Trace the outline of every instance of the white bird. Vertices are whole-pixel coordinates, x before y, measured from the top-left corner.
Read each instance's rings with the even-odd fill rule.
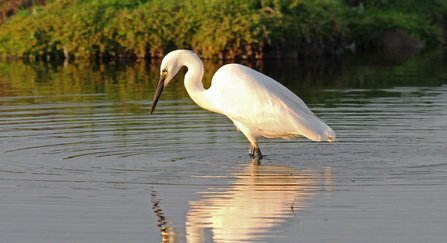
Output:
[[[250,158],[255,158],[255,152],[259,160],[263,157],[258,145],[258,137],[275,138],[281,137],[287,139],[299,136],[303,136],[315,141],[335,141],[336,136],[334,131],[314,114],[301,99],[288,89],[273,79],[244,65],[236,64],[228,64],[221,67],[214,75],[209,90],[203,87],[202,79],[204,72],[204,66],[199,57],[190,50],[177,50],[169,53],[164,57],[161,66],[161,77],[153,101],[150,112],[152,114],[163,90],[184,65],[188,68],[184,81],[185,88],[193,101],[203,108],[227,116],[252,144],[249,152]]]

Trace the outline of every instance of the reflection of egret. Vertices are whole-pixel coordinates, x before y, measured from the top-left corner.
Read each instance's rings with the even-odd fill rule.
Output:
[[[284,86],[267,76],[243,65],[235,64],[229,64],[222,67],[217,71],[212,80],[211,86],[208,90],[204,89],[202,82],[204,71],[203,64],[198,56],[191,51],[183,50],[179,50],[169,53],[163,60],[161,66],[161,77],[155,94],[150,113],[152,113],[163,90],[177,73],[182,66],[186,66],[188,70],[184,82],[187,92],[196,103],[203,108],[214,112],[226,115],[247,138],[251,142],[250,156],[254,157],[256,151],[258,158],[263,158],[257,142],[259,137],[275,138],[280,137],[287,139],[298,136],[304,136],[315,141],[335,141],[336,136],[333,130],[318,118],[306,105],[302,100]]]
[[[164,215],[160,206],[160,201],[156,199],[156,191],[152,188],[151,194],[152,208],[157,218],[157,226],[160,227],[162,242],[165,243],[174,242],[178,242],[178,235],[173,227],[169,227],[168,225],[170,224],[166,219]]]
[[[285,222],[289,218],[295,215],[291,208],[292,204],[295,211],[311,205],[308,200],[312,198],[316,191],[322,191],[321,186],[331,181],[333,177],[330,168],[320,173],[313,170],[298,170],[287,167],[250,165],[241,173],[236,173],[237,181],[225,192],[201,192],[206,194],[202,200],[190,202],[190,209],[186,218],[186,229],[188,242],[205,242],[205,228],[211,228],[214,242],[249,241],[266,233]]]

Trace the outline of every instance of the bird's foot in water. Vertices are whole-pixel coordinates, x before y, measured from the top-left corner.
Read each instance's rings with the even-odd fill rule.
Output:
[[[249,151],[249,154],[250,158],[255,159],[255,158],[260,159],[264,158],[263,157],[263,156],[259,148],[256,148],[253,146],[252,145]],[[256,152],[257,158],[255,155]]]

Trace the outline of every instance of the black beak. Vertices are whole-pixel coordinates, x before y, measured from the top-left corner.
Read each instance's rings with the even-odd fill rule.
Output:
[[[155,108],[163,90],[165,86],[164,84],[166,77],[166,75],[162,75],[160,78],[156,92],[151,106],[150,113],[151,114],[152,114]]]

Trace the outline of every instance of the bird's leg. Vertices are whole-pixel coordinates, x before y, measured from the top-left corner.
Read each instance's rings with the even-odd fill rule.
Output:
[[[254,159],[255,158],[254,153],[255,148],[252,144],[249,151],[249,154],[250,158]]]
[[[233,120],[234,123],[238,129],[239,130],[246,136],[249,141],[251,145],[249,152],[249,156],[253,159],[256,158],[255,153],[257,154],[257,158],[260,159],[263,157],[258,146],[257,139],[258,141],[258,137],[255,136],[246,126],[241,123],[240,123],[237,121]]]
[[[258,159],[262,159],[263,157],[263,156],[259,148],[255,148],[256,153],[258,157]]]
[[[256,159],[255,153],[257,154],[257,158],[260,159],[264,158],[263,157],[263,156],[259,148],[260,147],[254,147],[252,144],[249,151],[249,154],[250,158],[254,159],[255,157]]]

